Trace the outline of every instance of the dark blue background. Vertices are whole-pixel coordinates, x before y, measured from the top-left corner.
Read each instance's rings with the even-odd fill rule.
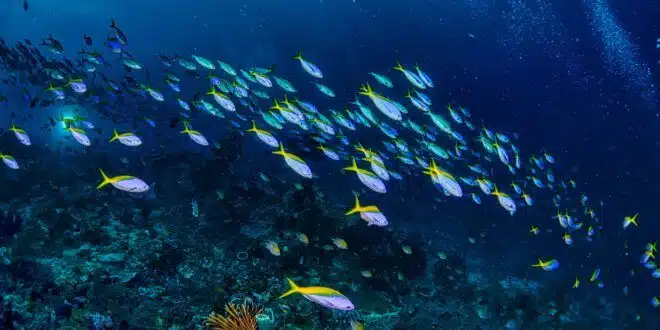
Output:
[[[0,5],[0,32],[10,41],[26,38],[36,40],[50,33],[63,41],[69,56],[77,51],[85,32],[99,43],[106,34],[110,17],[115,17],[129,38],[130,51],[155,71],[160,63],[147,60],[156,53],[188,55],[192,53],[224,60],[238,67],[276,64],[280,75],[290,78],[304,93],[312,90],[302,85],[309,80],[290,57],[300,50],[325,71],[324,83],[334,88],[341,96],[323,106],[341,109],[365,80],[367,71],[383,72],[399,61],[408,65],[419,63],[436,81],[433,98],[437,104],[450,103],[466,106],[489,127],[499,131],[520,133],[520,149],[534,151],[544,148],[558,158],[558,171],[575,179],[579,188],[595,200],[604,202],[603,220],[606,228],[600,248],[594,251],[593,263],[609,268],[608,277],[615,292],[628,283],[634,295],[643,288],[658,288],[642,270],[632,281],[627,275],[631,267],[639,268],[638,258],[646,241],[660,238],[657,203],[659,193],[659,108],[654,96],[655,86],[637,86],[626,83],[626,75],[610,71],[603,55],[603,39],[590,19],[585,3],[604,3],[596,0],[576,1],[488,1],[484,0],[428,1],[291,0],[285,1],[125,1],[30,1],[30,12],[24,13],[18,1],[3,1]],[[657,87],[660,54],[654,47],[658,35],[658,4],[651,1],[609,1],[611,12],[638,50],[636,62],[649,64]],[[518,224],[500,221],[499,245],[492,254],[513,253],[505,235],[517,238],[526,233],[530,223]],[[489,227],[492,214],[466,210],[464,204],[449,207],[449,213],[458,218],[470,218],[481,229]],[[640,212],[640,228],[623,232],[620,228],[623,217]],[[610,258],[624,255],[623,241],[628,239],[632,255],[625,258]],[[431,212],[430,208],[419,207],[414,210],[422,218]],[[393,214],[409,214],[412,210],[398,209]],[[540,212],[524,217],[535,218],[548,214]],[[646,291],[640,298],[646,303],[650,297]],[[392,74],[396,83],[403,84],[402,78]],[[525,267],[528,260],[521,260],[518,266]]]

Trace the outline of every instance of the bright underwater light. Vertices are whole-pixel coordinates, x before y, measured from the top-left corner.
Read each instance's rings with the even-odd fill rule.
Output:
[[[76,122],[77,113],[80,111],[80,107],[76,105],[65,105],[55,109],[56,114],[53,118],[55,122],[55,126],[51,133],[51,137],[54,142],[60,141],[70,135],[67,130],[72,127],[73,127]]]
[[[72,125],[75,121],[73,117],[64,115],[64,116],[61,117],[60,121],[62,128],[67,129]]]

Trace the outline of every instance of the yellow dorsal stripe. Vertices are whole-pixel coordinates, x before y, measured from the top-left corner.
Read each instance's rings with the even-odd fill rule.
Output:
[[[256,122],[254,121],[252,121],[253,124],[251,129],[248,129],[247,132],[253,132],[258,134],[262,134],[270,136],[272,136],[272,134],[270,132],[260,129],[256,127]]]
[[[342,168],[345,170],[363,174],[372,177],[376,177],[376,176],[373,172],[363,169],[358,168],[357,165],[356,161],[354,157],[352,157],[352,165],[349,167]]]
[[[302,159],[295,155],[287,152],[284,149],[282,143],[280,143],[280,148],[278,151],[274,151],[273,154],[277,154],[289,159],[291,159],[293,160],[304,164],[305,163]]]
[[[99,169],[100,172],[102,176],[102,181],[97,187],[97,189],[99,189],[107,185],[107,184],[111,184],[116,183],[121,181],[133,179],[135,177],[131,176],[123,175],[110,178],[106,174],[102,169]]]
[[[181,134],[186,133],[190,135],[203,135],[198,131],[194,130],[190,130],[190,128],[186,125],[184,125],[184,130],[180,132]]]
[[[344,215],[349,215],[357,213],[368,212],[380,213],[380,210],[375,206],[361,206],[357,195],[355,195],[355,206]]]

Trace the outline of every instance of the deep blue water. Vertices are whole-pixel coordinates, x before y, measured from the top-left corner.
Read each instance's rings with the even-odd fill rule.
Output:
[[[397,62],[422,65],[437,84],[431,95],[437,104],[456,103],[470,109],[478,121],[498,131],[519,134],[518,147],[533,152],[543,149],[557,157],[556,172],[572,177],[595,204],[602,200],[603,231],[598,242],[565,250],[557,237],[529,238],[529,225],[555,212],[550,195],[536,198],[536,208],[521,211],[515,218],[504,217],[500,208],[446,203],[433,209],[434,190],[421,186],[425,181],[419,175],[394,188],[379,202],[387,206],[394,230],[424,232],[429,245],[446,245],[428,229],[452,233],[452,244],[492,263],[496,270],[563,286],[572,281],[575,272],[590,273],[593,268],[602,267],[605,288],[598,292],[644,313],[653,313],[649,297],[660,294],[660,284],[641,269],[638,257],[644,244],[659,238],[657,198],[659,191],[660,102],[658,93],[660,58],[655,39],[660,36],[660,6],[657,2],[612,0],[554,1],[545,0],[363,1],[358,0],[310,1],[125,1],[31,1],[28,13],[15,1],[0,2],[0,35],[10,43],[24,39],[38,40],[50,33],[64,43],[66,56],[75,57],[85,33],[99,43],[107,35],[110,18],[115,18],[129,38],[130,52],[146,66],[153,81],[162,81],[161,66],[154,54],[199,54],[231,63],[237,67],[276,65],[277,73],[295,82],[301,96],[314,93],[311,80],[290,57],[301,50],[327,73],[323,82],[336,90],[338,97],[332,101],[318,100],[319,105],[339,109],[352,100],[368,71],[386,72]],[[334,200],[351,199],[349,186],[357,183],[328,166],[314,160],[309,163],[322,169],[319,183]],[[529,268],[530,261],[552,249],[562,261],[561,272],[543,275]],[[260,150],[256,143],[245,142],[245,163],[279,165]],[[640,212],[640,227],[625,231],[621,230],[622,217]],[[34,133],[50,114],[36,112],[35,120],[21,124]],[[466,243],[468,236],[476,237],[486,232],[485,244],[473,247]],[[56,141],[58,133],[35,133],[35,140]],[[167,150],[181,150],[186,146],[166,137]],[[193,81],[183,93],[189,97],[204,84]],[[219,124],[209,121],[197,123],[198,130],[211,130]],[[105,146],[94,150],[115,154],[121,147]],[[19,99],[20,88],[5,92],[14,100]],[[354,138],[363,141],[379,141],[367,134]],[[13,111],[34,111],[20,108],[20,102],[12,102]],[[159,180],[145,171],[141,173],[148,182]],[[399,75],[390,74],[397,85],[405,82]],[[631,290],[627,298],[620,292],[625,285]],[[6,110],[1,111],[2,121],[10,121]],[[293,173],[281,173],[282,177],[293,179]],[[638,271],[634,277],[630,276],[630,268]],[[622,248],[626,240],[630,249]]]

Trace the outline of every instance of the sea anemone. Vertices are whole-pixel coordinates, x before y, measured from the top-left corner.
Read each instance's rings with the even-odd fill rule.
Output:
[[[205,326],[210,329],[219,330],[257,330],[257,324],[256,315],[261,313],[263,309],[245,301],[241,304],[236,304],[230,303],[224,306],[226,314],[225,316],[217,314],[213,312],[208,316],[205,322]]]

